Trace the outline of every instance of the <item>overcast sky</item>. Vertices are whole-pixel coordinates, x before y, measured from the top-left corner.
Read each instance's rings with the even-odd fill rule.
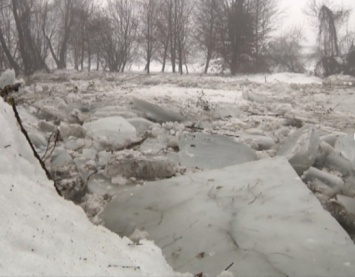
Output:
[[[307,0],[280,0],[280,7],[284,12],[281,29],[288,29],[286,28],[293,25],[296,26],[302,26],[306,36],[310,40],[315,37],[315,34],[311,32],[316,29],[312,29],[312,25],[309,20],[304,14],[303,11],[306,6]],[[355,0],[333,0],[335,4],[339,5],[343,5],[345,7],[352,8],[353,10],[351,17],[350,26],[352,30],[355,30]]]

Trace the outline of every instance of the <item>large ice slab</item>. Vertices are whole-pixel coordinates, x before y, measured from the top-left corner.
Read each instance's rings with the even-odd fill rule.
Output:
[[[162,249],[165,256],[174,269],[179,271],[200,272],[214,276],[233,263],[229,270],[236,276],[353,276],[355,272],[355,248],[353,242],[332,216],[322,208],[319,202],[303,183],[285,158],[278,157],[273,159],[266,159],[258,161],[147,184],[143,187],[130,189],[117,196],[106,208],[101,216],[108,228],[122,235],[130,235],[135,228],[144,229]]]
[[[257,154],[249,146],[235,142],[232,138],[219,135],[211,135],[200,133],[185,133],[180,140],[179,145],[180,150],[179,155],[181,165],[188,167],[197,167],[207,169],[222,168],[227,166],[234,165],[257,160]]]

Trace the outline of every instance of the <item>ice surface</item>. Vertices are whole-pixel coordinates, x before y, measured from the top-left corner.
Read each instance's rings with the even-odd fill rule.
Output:
[[[127,120],[121,117],[108,117],[85,123],[83,126],[86,131],[88,136],[94,139],[96,143],[96,148],[104,150],[113,150],[118,148],[123,147],[137,139],[137,133],[135,127],[130,124]]]
[[[350,238],[332,216],[323,209],[319,202],[302,182],[285,158],[278,157],[171,179],[147,184],[141,188],[132,188],[118,195],[106,208],[101,216],[110,229],[122,235],[130,235],[136,228],[147,231],[149,235],[161,248],[170,265],[176,270],[194,272],[201,272],[215,276],[229,265],[235,263],[229,270],[236,276],[352,276],[355,271],[355,248]]]
[[[231,138],[218,135],[211,135],[200,133],[184,133],[179,143],[180,152],[179,153],[180,161],[182,166],[191,167],[198,167],[202,169],[206,169],[221,168],[226,166],[238,164],[256,160],[257,158],[256,154],[249,146],[236,142]]]
[[[157,105],[148,102],[137,98],[133,98],[133,102],[136,107],[146,113],[147,117],[155,121],[162,122],[176,122],[183,121],[184,119],[181,115],[174,112],[170,110],[165,109]]]
[[[312,166],[315,161],[320,143],[320,140],[317,132],[313,126],[306,126],[296,131],[278,146],[277,155],[283,156],[287,158],[298,174],[302,175],[301,174]]]
[[[0,221],[0,275],[5,276],[132,276],[180,276],[172,271],[163,258],[160,250],[150,242],[143,240],[139,246],[130,246],[131,242],[125,238],[121,238],[104,228],[95,226],[88,220],[82,209],[58,196],[51,181],[48,181],[44,172],[35,158],[26,140],[19,130],[11,107],[0,98],[0,124],[3,134],[0,138],[0,208],[1,212]]]

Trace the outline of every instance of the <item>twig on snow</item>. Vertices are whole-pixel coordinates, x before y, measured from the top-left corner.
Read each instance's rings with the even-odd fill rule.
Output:
[[[51,156],[55,149],[59,138],[59,130],[55,130],[49,137],[47,143],[47,145],[46,150],[41,159],[44,162]],[[51,140],[52,136],[53,138],[55,134],[54,144],[50,151],[50,152],[47,157],[46,155],[48,153]]]
[[[20,127],[21,132],[22,132],[29,144],[36,159],[38,160],[48,179],[53,181],[54,182],[54,186],[57,192],[61,197],[62,195],[56,183],[52,178],[44,163],[39,156],[32,143],[27,132],[22,123],[22,121],[17,110],[15,101],[13,98],[9,98],[8,101],[11,105],[13,109],[15,116],[16,119]]]
[[[226,267],[224,271],[228,271],[234,264],[234,262],[233,262],[227,267]]]

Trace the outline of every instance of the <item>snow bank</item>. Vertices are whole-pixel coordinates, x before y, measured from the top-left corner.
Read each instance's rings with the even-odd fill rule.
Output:
[[[168,265],[162,256],[161,251],[151,242],[143,241],[141,245],[131,245],[131,241],[126,238],[121,238],[102,227],[98,227],[91,224],[81,209],[73,204],[61,198],[57,195],[51,182],[47,180],[45,175],[38,162],[34,157],[27,142],[18,129],[11,107],[5,104],[0,97],[0,124],[3,134],[0,139],[0,159],[1,163],[0,172],[0,207],[1,211],[0,222],[0,272],[2,276],[18,275],[35,276],[109,276],[169,276],[176,275]]]

